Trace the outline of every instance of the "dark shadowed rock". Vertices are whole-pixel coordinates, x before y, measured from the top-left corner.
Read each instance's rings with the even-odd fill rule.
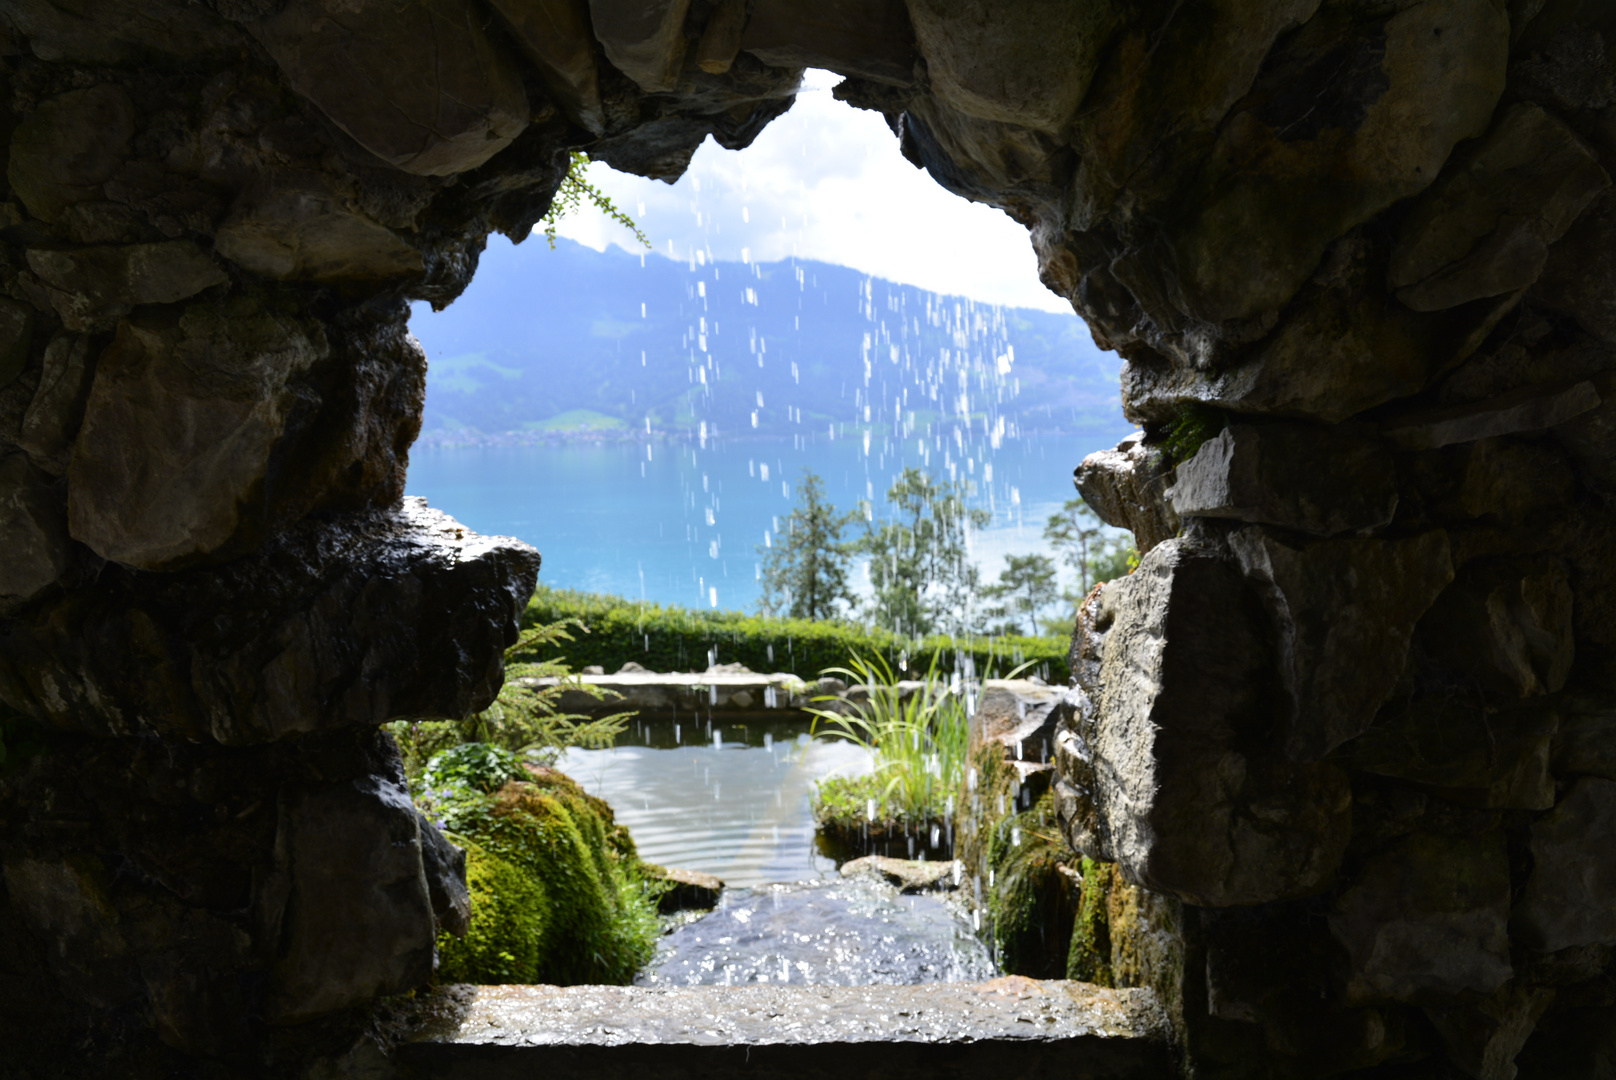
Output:
[[[1468,566],[1422,620],[1418,636],[1424,656],[1457,677],[1455,684],[1473,687],[1500,705],[1536,695],[1557,692],[1564,686],[1576,656],[1573,629],[1573,596],[1565,566],[1553,559],[1513,562],[1492,561]]]
[[[1513,1080],[1516,1075],[1515,1060],[1545,1010],[1554,999],[1553,988],[1507,986],[1475,1002],[1451,1007],[1426,1008],[1426,1012],[1452,1059],[1466,1074],[1479,1080]]]
[[[1101,519],[1108,524],[1133,531],[1141,556],[1163,541],[1178,534],[1179,520],[1167,495],[1173,474],[1171,462],[1162,451],[1145,444],[1143,432],[1127,436],[1114,450],[1091,453],[1074,472],[1074,483],[1082,497]]]
[[[485,16],[467,0],[408,0],[402,4],[375,0],[291,0],[275,14],[253,25],[253,30],[293,86],[367,150],[395,168],[418,175],[445,176],[475,168],[506,147],[528,125],[530,112],[519,69],[485,30]]]
[[[432,974],[435,934],[433,906],[423,869],[420,824],[403,780],[378,776],[343,784],[294,790],[282,796],[274,873],[260,900],[269,937],[277,946],[266,1010],[272,1022],[291,1023],[362,1003],[379,994],[404,992],[426,981]]]
[[[25,454],[11,453],[0,456],[0,550],[6,553],[0,564],[0,613],[11,613],[40,595],[66,573],[70,559],[65,508],[61,493],[49,476],[32,465]]]
[[[1392,454],[1366,431],[1344,426],[1328,427],[1280,423],[1258,426],[1234,423],[1202,446],[1192,458],[1178,465],[1169,495],[1177,515],[1228,518],[1283,527],[1322,536],[1373,530],[1390,523],[1399,498]]]
[[[135,125],[135,108],[127,92],[120,87],[103,85],[66,93],[43,102],[28,114],[12,134],[7,172],[12,189],[35,216],[54,223],[70,204],[98,197],[101,185],[110,179],[128,152]]]
[[[605,121],[599,87],[594,41],[587,0],[491,0],[491,6],[503,17],[522,52],[534,64],[550,97],[573,122],[596,134],[603,132]]]
[[[244,296],[218,304],[200,304],[126,320],[98,366],[69,471],[69,515],[73,536],[107,559],[146,569],[180,566],[250,551],[270,531],[316,508],[342,510],[389,502],[401,494],[405,449],[417,429],[426,360],[417,343],[398,325],[297,318]]]
[[[246,45],[243,34],[206,7],[179,0],[15,0],[7,5],[6,17],[40,61],[108,65],[148,62],[155,56],[196,60],[209,57],[226,62]]]
[[[1105,635],[1090,747],[1098,818],[1106,846],[1130,881],[1206,906],[1250,904],[1309,894],[1327,884],[1343,853],[1349,829],[1351,799],[1345,775],[1331,765],[1298,765],[1251,753],[1247,740],[1264,724],[1266,651],[1256,601],[1235,563],[1174,539],[1151,550],[1134,573],[1104,587],[1098,622]]]
[[[417,811],[423,870],[434,918],[439,928],[462,939],[470,926],[471,909],[466,866],[466,850],[451,842],[424,813]]]
[[[1485,709],[1479,703],[1458,696],[1432,695],[1389,704],[1371,728],[1350,746],[1351,763],[1358,769],[1437,787],[1474,793],[1483,806],[1547,811],[1554,803],[1555,789],[1550,770],[1550,747],[1558,725],[1558,714],[1551,709],[1521,708],[1498,712]]]
[[[1606,396],[1593,381],[1581,380],[1520,388],[1488,400],[1449,406],[1394,418],[1383,423],[1383,434],[1395,445],[1404,450],[1434,449],[1454,444],[1555,427],[1600,407]]]
[[[1504,111],[1487,136],[1455,158],[1435,185],[1420,198],[1403,225],[1388,270],[1388,281],[1401,301],[1416,310],[1436,310],[1525,288],[1535,281],[1547,263],[1548,249],[1611,181],[1592,151],[1565,125],[1535,105],[1518,104]]]
[[[1509,864],[1502,833],[1439,837],[1424,833],[1411,835],[1372,855],[1362,875],[1338,898],[1329,920],[1331,932],[1349,955],[1348,1000],[1361,1003],[1386,1000],[1419,1002],[1468,993],[1491,994],[1512,977],[1506,922],[1510,903]]]
[[[1025,126],[1057,135],[1062,133],[1089,89],[1103,52],[1122,19],[1117,4],[1101,3],[1076,7],[1052,4],[997,5],[977,0],[919,0],[910,5],[916,34],[927,57],[929,79],[936,95],[953,107],[978,118]]]
[[[29,267],[48,285],[52,304],[68,330],[84,333],[110,330],[137,305],[176,303],[229,280],[214,260],[189,241],[170,241],[161,243],[67,249],[35,249],[28,252]]]
[[[1528,946],[1548,953],[1575,946],[1616,941],[1616,908],[1610,901],[1616,893],[1616,848],[1608,840],[1616,826],[1616,782],[1590,777],[1578,780],[1551,813],[1534,822],[1531,829],[1532,872],[1512,919],[1511,928]]]
[[[57,334],[46,347],[39,380],[16,437],[16,444],[27,452],[37,466],[54,475],[60,475],[68,470],[70,452],[85,412],[87,396],[95,369],[91,338],[72,334]]]
[[[913,80],[915,59],[914,34],[906,4],[892,0],[831,0],[808,6],[785,0],[754,0],[739,47],[769,64],[789,68],[818,67],[845,75],[908,86]]]
[[[589,0],[589,10],[594,33],[610,62],[645,92],[671,91],[677,83],[685,53],[686,41],[683,31],[690,0]]]
[[[328,282],[382,282],[419,275],[423,269],[422,254],[390,229],[355,209],[350,201],[338,195],[323,178],[312,173],[269,177],[241,196],[215,235],[216,252],[247,270],[271,279]]]
[[[152,733],[232,744],[255,743],[348,724],[373,725],[406,715],[464,716],[489,704],[502,682],[502,651],[515,640],[517,615],[533,589],[539,553],[515,540],[480,537],[415,498],[394,509],[327,521],[310,520],[269,542],[261,553],[216,568],[157,575],[107,568],[97,589],[74,593],[5,628],[0,693],[15,708],[69,730],[108,734]]]
[[[1560,720],[1552,746],[1552,766],[1555,775],[1561,777],[1593,776],[1616,781],[1616,708],[1585,698],[1562,695],[1553,701],[1553,708]]]
[[[35,317],[33,309],[25,304],[10,299],[0,299],[0,388],[8,385],[20,374],[29,356]]]
[[[1365,730],[1400,678],[1415,625],[1453,575],[1447,535],[1439,532],[1390,541],[1337,540],[1298,544],[1258,526],[1233,533],[1229,542],[1238,561],[1264,599],[1277,643],[1276,663],[1279,679],[1290,699],[1283,749],[1295,761],[1319,760],[1336,746]]]

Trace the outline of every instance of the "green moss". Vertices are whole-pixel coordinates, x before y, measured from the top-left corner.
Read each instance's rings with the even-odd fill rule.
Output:
[[[1066,964],[1066,978],[1108,987],[1115,985],[1111,967],[1111,944],[1107,902],[1114,866],[1083,857],[1079,867],[1082,878],[1078,909],[1074,922]]]
[[[1076,910],[1073,882],[1069,872],[1078,857],[1070,850],[1059,830],[1050,796],[1047,792],[1027,811],[1004,818],[993,828],[988,840],[988,864],[992,871],[986,899],[997,959],[1005,973],[1041,978],[1065,977]]]
[[[472,878],[472,929],[464,942],[445,937],[440,943],[440,975],[447,980],[486,983],[518,982],[627,984],[652,956],[658,933],[654,896],[627,830],[615,823],[610,807],[555,770],[535,769],[531,780],[509,782],[476,805],[462,805],[455,815],[456,839],[468,849],[468,878]]]
[[[467,876],[474,919],[464,940],[443,932],[439,938],[439,979],[450,982],[495,983],[541,983],[546,940],[546,894],[540,882],[511,863],[493,855],[468,837],[450,834],[467,852]]]
[[[1226,427],[1227,417],[1221,410],[1197,403],[1190,403],[1181,407],[1176,417],[1169,423],[1163,449],[1175,466],[1194,456],[1205,442],[1218,435]]]

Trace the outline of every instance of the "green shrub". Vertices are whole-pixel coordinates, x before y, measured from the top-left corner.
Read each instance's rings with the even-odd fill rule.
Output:
[[[814,810],[817,824],[840,847],[862,853],[898,854],[890,850],[892,841],[920,833],[919,848],[933,854],[928,828],[945,825],[952,812],[953,795],[963,781],[968,741],[968,718],[959,696],[950,693],[933,660],[918,689],[903,698],[896,675],[881,658],[854,657],[849,668],[831,668],[829,673],[870,689],[867,700],[851,703],[848,712],[815,709],[814,735],[828,734],[863,747],[875,755],[875,774],[862,777],[833,777],[815,785]]]
[[[566,660],[574,669],[595,664],[612,673],[631,660],[653,671],[706,671],[712,650],[720,663],[738,662],[757,672],[781,671],[812,678],[827,669],[846,664],[851,656],[881,657],[896,668],[907,653],[909,667],[897,673],[906,678],[928,669],[936,659],[938,671],[951,672],[969,656],[979,677],[997,677],[1028,661],[1034,661],[1030,671],[1057,685],[1069,679],[1067,638],[1006,636],[959,638],[937,635],[916,643],[884,630],[847,623],[761,617],[733,611],[706,611],[637,602],[614,596],[539,586],[523,615],[524,625],[540,625],[576,617],[590,632],[567,647]]]
[[[626,984],[651,959],[659,932],[654,893],[627,830],[616,824],[609,806],[554,769],[517,766],[525,779],[507,779],[516,757],[505,749],[467,744],[438,755],[425,767],[420,802],[441,820],[452,839],[466,848],[472,904],[471,928],[464,940],[440,935],[440,979],[483,983]]]

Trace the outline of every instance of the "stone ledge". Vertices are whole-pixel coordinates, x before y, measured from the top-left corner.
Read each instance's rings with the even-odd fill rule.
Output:
[[[984,983],[911,986],[772,986],[661,988],[590,986],[461,986],[446,988],[439,1017],[394,1051],[393,1060],[403,1077],[642,1077],[647,1071],[676,1076],[765,1075],[848,1078],[867,1076],[977,1077],[988,1071],[1021,1077],[1156,1078],[1172,1075],[1171,1058],[1155,998],[1147,989],[1112,990],[1081,983],[1008,977]]]

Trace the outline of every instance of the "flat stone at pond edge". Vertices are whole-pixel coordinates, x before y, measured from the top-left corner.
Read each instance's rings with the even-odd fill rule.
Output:
[[[868,876],[896,887],[903,893],[920,892],[933,889],[950,890],[957,888],[963,874],[963,864],[958,861],[929,861],[896,859],[877,855],[871,855],[849,861],[839,869],[843,878]]]
[[[1153,993],[1143,989],[1111,990],[1080,983],[1008,977],[987,982],[920,986],[572,987],[528,986],[450,987],[434,1005],[439,1019],[393,1052],[404,1074],[439,1077],[643,1077],[647,1071],[714,1077],[736,1075],[852,1078],[870,1076],[980,1077],[987,1070],[1020,1077],[1155,1078],[1172,1075]]]
[[[646,870],[653,881],[665,883],[671,886],[658,897],[658,909],[660,914],[669,914],[681,911],[712,909],[717,903],[725,885],[722,879],[714,875],[684,869],[651,867]]]

